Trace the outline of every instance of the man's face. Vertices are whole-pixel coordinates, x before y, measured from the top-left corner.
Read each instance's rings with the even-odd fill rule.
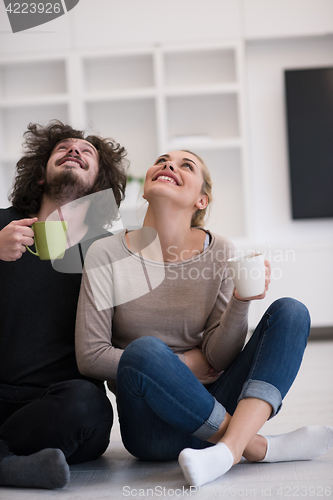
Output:
[[[99,168],[99,156],[98,152],[93,145],[86,141],[81,139],[74,139],[70,138],[59,142],[52,151],[46,168],[45,193],[56,199],[68,201],[77,199],[90,193],[98,174]]]

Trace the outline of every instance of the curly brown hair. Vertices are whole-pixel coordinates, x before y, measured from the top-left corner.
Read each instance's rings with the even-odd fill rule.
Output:
[[[99,172],[92,188],[93,193],[101,193],[89,212],[93,212],[95,216],[90,216],[90,222],[98,220],[99,224],[103,226],[112,222],[116,218],[114,199],[118,208],[124,197],[127,177],[126,172],[129,163],[125,159],[126,149],[111,139],[106,139],[93,135],[84,136],[84,131],[74,129],[58,120],[53,120],[46,126],[30,123],[24,135],[25,140],[23,145],[25,154],[18,162],[16,166],[16,176],[14,182],[13,189],[9,198],[15,208],[28,214],[34,214],[39,211],[44,191],[44,184],[39,182],[45,179],[47,162],[53,149],[60,141],[72,138],[85,140],[91,143],[99,153]],[[105,195],[110,188],[113,190],[114,200]],[[101,192],[105,191],[104,200]]]

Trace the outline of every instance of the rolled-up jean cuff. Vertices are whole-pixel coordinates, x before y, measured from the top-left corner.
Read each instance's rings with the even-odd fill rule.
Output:
[[[252,397],[263,400],[270,404],[272,407],[272,412],[269,418],[274,417],[280,410],[282,406],[282,400],[280,391],[274,386],[266,382],[258,380],[248,380],[244,385],[241,393],[238,399],[238,403],[241,399],[250,398]]]
[[[206,440],[208,439],[219,430],[219,428],[225,417],[226,411],[224,407],[214,398],[214,406],[212,411],[207,420],[193,433],[191,435],[198,438],[202,440]]]

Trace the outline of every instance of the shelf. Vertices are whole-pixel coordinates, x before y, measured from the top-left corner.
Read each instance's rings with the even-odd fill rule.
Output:
[[[2,181],[0,185],[0,192],[1,196],[5,201],[4,205],[9,206],[10,204],[8,200],[8,196],[10,191],[11,191],[16,169],[16,165],[18,158],[14,159],[1,159],[0,163],[1,173],[1,179]]]
[[[237,96],[233,95],[223,95],[188,96],[176,97],[171,97],[167,98],[168,119],[168,134],[169,138],[168,142],[171,142],[174,137],[186,135],[205,135],[209,136],[213,139],[225,139],[239,137],[238,108]]]
[[[111,137],[125,147],[128,152],[128,157],[131,163],[130,171],[137,177],[143,176],[156,159],[157,155],[157,137],[156,132],[157,128],[155,103],[155,99],[142,99],[138,100],[123,100],[107,102],[86,103],[86,121],[90,128],[95,132],[104,137]]]
[[[122,203],[122,210],[135,210],[137,206],[139,199],[141,196],[143,192],[143,188],[142,184],[138,181],[133,181],[128,183],[126,187],[125,199]]]
[[[133,55],[116,55],[107,57],[93,58],[88,58],[84,60],[84,87],[86,92],[104,92],[114,90],[134,89],[139,88],[152,87],[154,83],[153,61],[152,54],[137,54]]]
[[[18,158],[14,159],[16,160],[2,160],[1,163],[2,172],[4,173],[5,181],[7,181],[7,185],[11,185],[12,181],[14,177],[16,165]]]
[[[19,108],[29,106],[49,106],[61,104],[68,104],[69,98],[67,94],[48,94],[46,95],[41,95],[33,97],[31,96],[27,97],[11,98],[0,99],[0,109]]]
[[[246,231],[244,217],[243,193],[242,189],[243,183],[242,160],[240,149],[218,150],[218,149],[211,151],[198,148],[195,152],[203,159],[211,174],[212,182],[213,203],[207,225],[210,230],[219,234],[224,235],[232,239],[243,237]]]
[[[83,97],[86,102],[116,101],[117,100],[128,100],[141,99],[152,98],[156,97],[156,89],[152,88],[143,88],[129,89],[114,91],[95,92],[87,93]]]
[[[178,96],[199,95],[230,94],[234,94],[238,93],[240,89],[239,84],[235,83],[231,83],[229,84],[203,85],[184,86],[172,87],[167,88],[165,92],[166,96]]]
[[[0,134],[2,139],[1,144],[2,156],[11,157],[21,153],[21,149],[23,140],[23,135],[26,130],[29,123],[37,123],[43,125],[47,125],[51,119],[59,119],[64,123],[68,123],[68,115],[67,106],[65,105],[36,106],[32,104],[28,106],[11,108],[1,110],[0,115]]]
[[[243,113],[241,58],[243,53],[238,42],[196,45],[135,47],[111,51],[77,52],[52,54],[50,60],[42,60],[32,56],[27,60],[11,62],[3,58],[0,62],[0,194],[2,206],[7,203],[3,198],[10,188],[15,166],[21,155],[23,136],[29,123],[48,124],[53,118],[93,134],[111,138],[126,148],[130,164],[129,173],[136,177],[143,177],[159,155],[175,149],[191,150],[203,157],[212,173],[214,202],[209,227],[234,239],[246,237],[246,220],[242,192],[246,176],[242,162],[244,141],[240,120]],[[130,195],[130,188],[121,210],[124,226],[136,227],[142,223],[145,211],[140,195]]]
[[[235,48],[212,48],[206,49],[189,51],[184,51],[165,53],[165,83],[166,87],[179,86],[184,86],[189,87],[193,85],[218,84],[236,82],[237,78],[236,73]]]
[[[175,137],[169,142],[168,147],[169,150],[199,148],[204,151],[209,150],[239,148],[243,147],[243,140],[239,137],[230,138],[224,139],[214,139],[210,137],[202,136],[192,137]]]
[[[58,61],[36,61],[21,63],[12,63],[0,64],[0,96],[1,100],[7,99],[10,101],[14,99],[21,99],[26,97],[37,98],[44,95],[62,94],[66,92],[66,85],[65,62],[60,60]]]

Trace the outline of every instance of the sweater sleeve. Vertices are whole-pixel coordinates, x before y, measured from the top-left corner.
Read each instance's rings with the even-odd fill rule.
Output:
[[[103,252],[93,251],[94,244],[88,252],[83,273],[77,311],[75,341],[76,345],[76,355],[79,371],[86,376],[102,380],[115,380],[119,361],[124,350],[112,346],[112,323],[114,311],[113,304],[113,290],[112,267],[103,254]]]
[[[203,337],[204,337],[202,348],[207,361],[218,371],[225,370],[233,361],[243,348],[248,329],[248,314],[250,302],[239,301],[233,297],[233,291],[234,287],[232,279],[230,279],[228,267],[226,267],[221,281],[221,285],[212,311],[206,323]]]

